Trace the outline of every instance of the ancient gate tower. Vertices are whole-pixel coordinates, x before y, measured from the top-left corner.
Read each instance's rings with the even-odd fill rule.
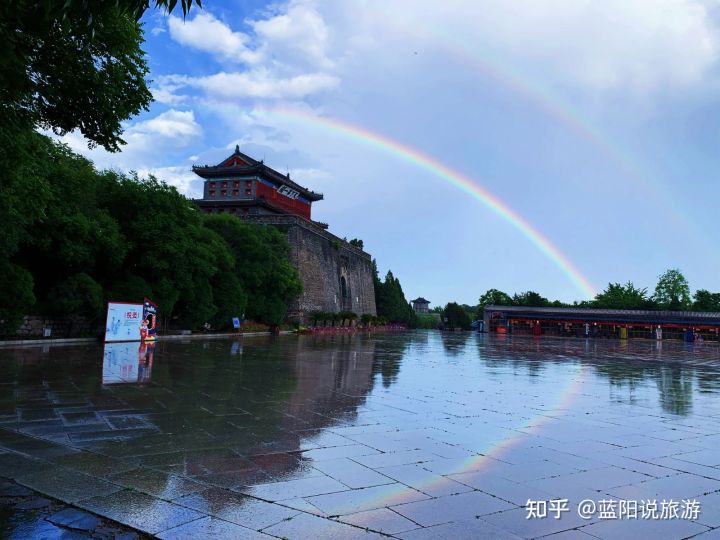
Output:
[[[235,152],[216,166],[193,166],[193,171],[204,179],[203,198],[194,201],[200,208],[209,213],[229,213],[249,222],[276,226],[285,232],[291,248],[290,259],[297,269],[303,285],[303,293],[289,309],[287,318],[307,322],[311,311],[332,312],[349,311],[359,314],[376,314],[371,257],[361,249],[346,242],[327,231],[328,225],[311,220],[312,203],[323,199],[322,195],[299,185],[290,179],[289,174],[284,175],[244,154],[236,145]]]

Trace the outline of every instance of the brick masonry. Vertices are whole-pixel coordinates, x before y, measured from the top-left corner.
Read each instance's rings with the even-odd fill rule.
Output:
[[[48,317],[42,316],[28,315],[23,318],[22,324],[15,334],[19,337],[25,338],[40,337],[69,337],[92,336],[101,334],[104,323],[104,317],[102,321],[91,322],[81,317]],[[44,336],[44,329],[49,329],[50,335]]]
[[[264,224],[272,224],[284,231],[291,247],[290,260],[298,270],[303,286],[303,293],[289,308],[287,318],[307,323],[310,315],[313,311],[333,312],[350,311],[359,315],[366,314],[376,315],[371,255],[351,245],[308,220],[296,216],[284,215],[252,217],[249,221]]]

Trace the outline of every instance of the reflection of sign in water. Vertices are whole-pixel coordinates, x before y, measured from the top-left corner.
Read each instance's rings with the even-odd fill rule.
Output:
[[[102,382],[105,384],[150,383],[155,344],[151,343],[106,343],[104,349]]]
[[[105,342],[132,341],[137,341],[141,339],[140,331],[144,313],[142,304],[115,302],[109,302],[108,307],[106,323]]]
[[[300,194],[298,191],[293,189],[288,186],[284,184],[277,188],[277,192],[291,199],[297,199]]]

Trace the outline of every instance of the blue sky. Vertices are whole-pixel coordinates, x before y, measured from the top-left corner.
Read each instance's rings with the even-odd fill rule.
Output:
[[[448,0],[441,2],[406,0],[304,0],[274,3],[206,0],[203,10],[194,9],[186,20],[154,12],[143,19],[155,101],[149,111],[127,122],[125,150],[117,155],[87,148],[78,134],[68,134],[64,140],[103,167],[151,172],[193,198],[200,195],[201,182],[192,175],[191,164],[216,164],[236,146],[326,196],[313,206],[313,218],[326,222],[337,236],[361,237],[383,273],[392,268],[409,298],[424,296],[437,305],[453,300],[473,304],[489,287],[516,293],[531,288],[550,298],[569,301],[588,298],[557,265],[519,231],[480,202],[431,172],[386,152],[317,125],[266,110],[290,109],[347,122],[393,139],[464,174],[503,201],[552,242],[599,291],[611,281],[630,281],[653,290],[658,275],[668,267],[680,267],[694,289],[720,290],[717,277],[720,261],[718,217],[720,142],[720,10],[705,0],[550,0],[534,3],[512,0]]]

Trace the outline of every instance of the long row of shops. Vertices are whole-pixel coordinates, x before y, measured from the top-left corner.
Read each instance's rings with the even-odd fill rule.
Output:
[[[486,306],[483,324],[483,331],[499,334],[569,337],[631,339],[635,338],[684,340],[689,342],[698,341],[720,341],[720,313],[699,312],[589,309],[575,308],[536,308],[517,306]]]

